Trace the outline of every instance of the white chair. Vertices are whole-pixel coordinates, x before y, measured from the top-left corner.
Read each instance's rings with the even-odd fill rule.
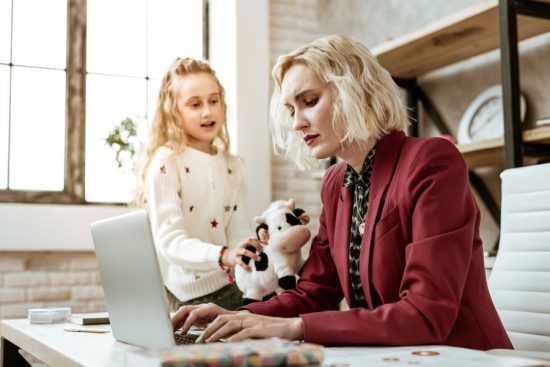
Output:
[[[502,172],[501,231],[499,249],[489,281],[490,293],[506,330],[518,355],[550,359],[550,163],[525,167],[509,169]]]

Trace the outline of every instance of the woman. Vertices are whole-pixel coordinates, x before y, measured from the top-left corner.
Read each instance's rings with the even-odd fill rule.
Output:
[[[480,214],[468,184],[467,168],[462,156],[452,144],[441,138],[410,138],[401,131],[407,126],[406,110],[400,101],[397,86],[364,45],[348,36],[339,34],[320,39],[278,59],[273,71],[275,90],[271,103],[274,144],[303,167],[315,159],[323,159],[335,155],[344,161],[327,170],[321,188],[322,209],[319,232],[313,241],[311,251],[296,289],[269,300],[244,307],[241,311],[229,312],[214,305],[183,307],[173,318],[174,326],[210,323],[201,341],[212,341],[229,336],[229,340],[274,336],[329,345],[400,345],[441,344],[479,349],[511,348],[511,344],[494,307],[487,288],[483,263],[483,248],[479,233]],[[344,311],[336,309],[344,296],[351,309]]]

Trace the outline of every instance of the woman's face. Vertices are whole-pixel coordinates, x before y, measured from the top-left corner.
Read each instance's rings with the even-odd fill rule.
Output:
[[[194,73],[181,78],[178,88],[176,105],[183,122],[184,133],[186,134],[188,145],[196,149],[207,153],[211,153],[211,143],[218,134],[222,126],[223,120],[223,110],[219,88],[215,78],[206,73]]]
[[[282,100],[293,120],[293,127],[302,137],[305,143],[311,150],[312,156],[319,160],[333,156],[341,156],[342,147],[339,136],[343,136],[342,132],[335,131],[332,124],[333,116],[332,112],[334,99],[330,86],[322,81],[306,66],[302,64],[295,64],[289,68],[284,76],[281,87],[282,91]]]

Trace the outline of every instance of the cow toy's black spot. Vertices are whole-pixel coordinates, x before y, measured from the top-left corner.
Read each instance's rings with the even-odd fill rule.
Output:
[[[261,257],[260,261],[255,261],[255,265],[256,271],[265,271],[268,267],[268,257],[265,253],[261,253],[260,256]]]
[[[251,259],[250,257],[243,255],[242,257],[242,261],[247,265],[248,265]],[[246,250],[249,250],[251,252],[256,253],[256,248],[252,246],[248,246],[247,245]]]
[[[297,217],[290,213],[286,213],[286,219],[287,223],[291,225],[291,226],[298,225],[302,224],[298,217]]]

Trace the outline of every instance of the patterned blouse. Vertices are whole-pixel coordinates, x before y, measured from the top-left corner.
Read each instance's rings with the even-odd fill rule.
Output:
[[[368,306],[362,287],[359,269],[359,261],[363,234],[365,226],[365,220],[367,212],[371,180],[371,175],[375,157],[376,147],[374,147],[367,155],[363,163],[360,175],[349,165],[348,165],[343,178],[343,186],[353,188],[353,201],[350,232],[349,255],[349,265],[351,289],[351,295],[352,297],[350,307],[362,307],[367,308]]]

